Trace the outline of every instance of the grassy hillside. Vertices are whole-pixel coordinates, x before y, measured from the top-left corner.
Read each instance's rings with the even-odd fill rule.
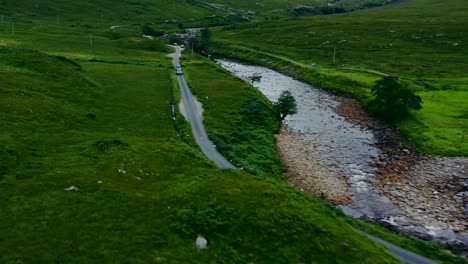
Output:
[[[328,207],[296,191],[280,181],[261,179],[242,171],[224,171],[218,169],[206,159],[198,149],[178,139],[171,115],[172,85],[170,77],[172,70],[163,54],[153,54],[161,62],[161,66],[152,66],[95,62],[76,63],[61,57],[50,56],[40,52],[3,49],[1,55],[1,130],[0,213],[4,216],[0,221],[1,263],[33,262],[65,262],[69,263],[98,262],[189,262],[203,263],[215,259],[224,262],[318,261],[322,262],[369,263],[382,259],[387,263],[394,263],[391,257],[380,248],[356,233]],[[198,233],[210,239],[210,250],[197,251],[193,243]],[[79,187],[79,191],[64,191],[71,186]],[[238,80],[239,88],[249,90]]]
[[[117,10],[127,10],[123,3],[134,6],[155,3],[139,1],[101,2],[81,1],[4,1],[0,5],[6,17],[0,26],[0,159],[0,263],[154,263],[205,263],[209,262],[234,263],[288,263],[292,262],[347,263],[399,263],[386,250],[352,230],[346,218],[329,204],[311,197],[287,185],[282,178],[282,167],[275,153],[273,135],[278,125],[271,110],[271,105],[252,88],[204,59],[193,57],[182,62],[195,92],[204,102],[206,109],[205,120],[211,137],[225,154],[245,169],[233,171],[219,169],[205,157],[195,144],[186,124],[179,115],[173,121],[172,106],[180,97],[175,85],[173,69],[166,55],[169,51],[161,40],[149,40],[139,37],[137,32],[119,31],[117,37],[102,24],[126,21]],[[186,16],[202,16],[213,10],[205,7],[193,8],[191,1],[159,2],[162,8],[165,4],[190,5]],[[210,241],[208,250],[197,250],[194,244],[197,235],[202,235]],[[169,11],[165,14],[146,12],[150,6],[131,9],[143,11],[140,22],[146,23],[147,17],[172,15]],[[69,15],[68,19],[53,17],[56,6]],[[451,263],[455,260],[443,252],[438,258]],[[419,246],[423,253],[433,255],[432,248]],[[101,20],[98,11],[107,7]],[[78,187],[77,191],[65,191],[72,186]],[[81,11],[87,6],[95,11]]]
[[[120,0],[116,1],[108,0],[93,1],[89,0],[74,1],[68,0],[0,0],[0,16],[2,16],[2,22],[20,22],[50,24],[62,24],[76,27],[91,28],[107,28],[114,25],[156,24],[158,28],[170,28],[174,31],[180,23],[186,27],[195,27],[214,25],[220,25],[251,20],[279,18],[295,15],[294,8],[298,6],[306,6],[312,8],[326,7],[329,1],[319,0],[300,0],[288,1],[284,0],[252,1],[230,1],[208,0],[204,1],[192,0]],[[386,4],[391,0],[335,0],[335,5],[347,10],[351,10]]]
[[[0,141],[0,213],[3,217],[0,221],[0,263],[35,262],[128,262],[137,263],[160,262],[187,262],[204,263],[215,259],[221,262],[319,261],[373,263],[381,258],[390,264],[396,262],[385,250],[356,233],[325,204],[306,196],[283,183],[278,174],[260,178],[245,171],[221,171],[205,158],[190,138],[179,139],[176,128],[185,129],[187,125],[172,121],[171,104],[175,96],[172,67],[167,57],[167,49],[157,40],[151,41],[129,36],[115,40],[96,34],[91,45],[89,31],[74,27],[17,23],[14,36],[6,30],[1,32],[0,67],[1,96]],[[210,249],[198,252],[193,241],[199,233],[210,240]],[[240,101],[257,94],[238,80],[231,85],[246,91],[237,95]],[[75,185],[79,191],[65,191]],[[265,168],[252,166],[259,171]],[[327,238],[318,240],[319,235]]]
[[[217,14],[215,9],[205,7],[201,5],[195,5],[187,1],[157,0],[159,1],[147,0],[122,0],[116,1],[108,0],[92,1],[88,0],[80,1],[58,0],[2,0],[0,3],[0,10],[5,17],[20,21],[40,21],[58,24],[72,24],[76,26],[89,27],[101,26],[102,24],[119,23],[163,22],[165,20],[193,18]]]
[[[211,46],[213,52],[264,65],[295,74],[300,71],[301,78],[322,86],[324,77],[330,84],[325,88],[336,89],[356,96],[365,103],[369,98],[366,91],[362,91],[358,86],[368,89],[379,76],[375,71],[392,74],[411,82],[413,87],[423,98],[425,103],[421,112],[414,115],[412,119],[399,125],[403,133],[410,136],[421,152],[440,155],[459,156],[468,156],[468,142],[463,139],[468,132],[468,121],[466,115],[466,103],[468,96],[466,73],[468,57],[468,50],[465,44],[468,40],[466,35],[468,7],[460,0],[441,1],[437,0],[426,1],[415,0],[377,9],[362,10],[353,13],[325,16],[318,16],[269,22],[234,25],[214,30],[215,44]]]

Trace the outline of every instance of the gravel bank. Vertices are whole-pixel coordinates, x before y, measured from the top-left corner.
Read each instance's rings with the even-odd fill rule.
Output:
[[[337,167],[323,166],[319,152],[315,150],[312,142],[308,142],[289,130],[287,126],[283,124],[280,134],[276,136],[277,142],[277,150],[287,168],[287,174],[288,182],[293,185],[318,197],[326,196],[326,199],[335,204],[347,204],[351,202],[348,192],[347,179],[339,171]]]

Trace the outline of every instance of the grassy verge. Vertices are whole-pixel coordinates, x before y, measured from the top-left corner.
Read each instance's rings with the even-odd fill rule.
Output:
[[[413,238],[392,230],[390,230],[385,227],[370,222],[358,220],[352,218],[348,218],[347,222],[354,227],[394,244],[411,251],[422,255],[434,260],[438,261],[441,263],[451,263],[464,264],[468,263],[468,259],[466,257],[462,257],[461,252],[458,248],[442,248],[436,241],[426,241]]]
[[[275,139],[273,135],[277,133],[280,123],[275,117],[275,113],[271,104],[258,90],[233,76],[217,65],[199,56],[184,55],[182,61],[185,71],[185,75],[194,94],[204,106],[204,123],[211,139],[220,151],[238,167],[256,175],[261,175],[271,177],[281,177],[283,168],[275,149]]]

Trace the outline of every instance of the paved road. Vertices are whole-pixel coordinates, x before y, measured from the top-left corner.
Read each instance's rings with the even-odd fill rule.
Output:
[[[213,144],[209,139],[203,124],[201,115],[197,110],[192,94],[183,75],[177,75],[177,78],[182,95],[183,103],[187,114],[187,118],[191,126],[193,134],[198,144],[205,155],[211,160],[216,163],[219,167],[229,169],[235,169],[235,167],[228,161],[218,152]],[[176,50],[176,52],[170,55],[173,59],[174,65],[179,65],[179,59],[181,50],[179,46],[173,46]]]
[[[422,256],[402,248],[383,240],[379,238],[357,229],[355,230],[364,235],[378,243],[383,245],[387,247],[391,253],[392,253],[403,262],[409,264],[438,264],[438,262],[434,261]]]

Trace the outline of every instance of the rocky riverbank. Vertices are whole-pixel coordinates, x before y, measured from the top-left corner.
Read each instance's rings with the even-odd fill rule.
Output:
[[[335,204],[347,204],[351,202],[348,192],[348,187],[346,178],[340,172],[338,167],[324,166],[319,152],[314,147],[312,143],[289,131],[287,125],[284,125],[276,138],[277,142],[277,149],[279,154],[287,168],[287,174],[288,182],[296,187],[313,194],[317,197],[324,197],[329,201]]]
[[[443,240],[468,246],[468,233],[466,229],[466,215],[463,210],[466,203],[466,158],[448,158],[440,159],[416,155],[404,142],[396,129],[386,126],[367,114],[356,100],[337,97],[269,69],[226,61],[218,60],[219,64],[240,78],[246,79],[255,75],[263,76],[261,81],[253,84],[272,102],[276,101],[283,90],[288,90],[296,99],[298,112],[284,120],[285,124],[277,138],[277,149],[288,169],[288,181],[293,185],[318,197],[324,197],[338,206],[347,214],[356,217],[366,217],[419,237]]]
[[[375,145],[382,151],[382,155],[375,157],[372,165],[377,168],[377,180],[373,182],[374,186],[400,210],[400,215],[388,219],[377,219],[416,236],[427,239],[443,236],[445,242],[453,243],[468,247],[468,158],[441,158],[419,155],[404,146],[397,132],[367,114],[356,100],[345,98],[337,98],[340,103],[334,110],[349,122],[373,131],[379,139]],[[288,169],[288,176],[291,183],[316,195],[318,194],[314,187],[308,187],[312,184],[328,197],[330,201],[338,205],[345,204],[347,200],[336,199],[347,197],[339,172],[332,170],[331,177],[323,177],[323,173],[328,174],[327,169],[321,168],[320,161],[308,161],[315,156],[309,154],[314,151],[310,149],[307,155],[304,150],[311,144],[305,144],[298,139],[285,126],[278,137],[278,149]],[[294,147],[296,151],[283,149]],[[303,155],[308,157],[304,161]],[[321,182],[325,178],[327,183]]]

